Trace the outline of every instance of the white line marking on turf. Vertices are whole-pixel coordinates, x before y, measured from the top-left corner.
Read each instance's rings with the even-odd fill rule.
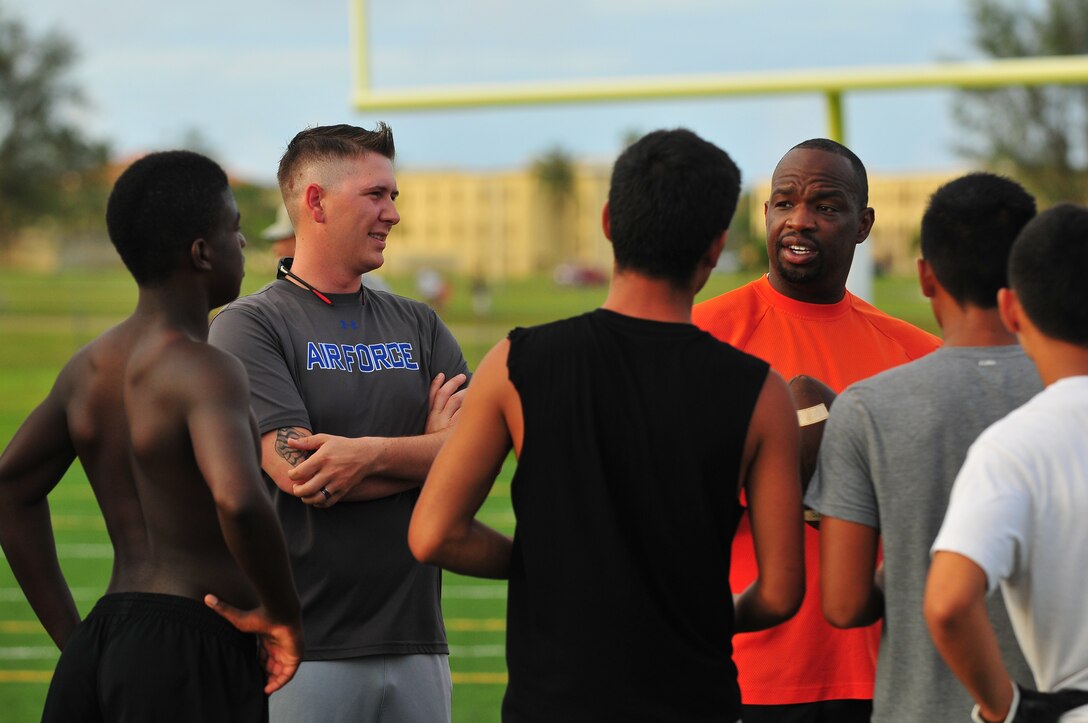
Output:
[[[453,599],[505,599],[507,595],[507,587],[503,585],[447,585],[443,587],[443,596]],[[78,601],[96,600],[104,594],[105,589],[81,587],[72,589],[73,597]],[[0,603],[9,602],[25,602],[25,596],[18,586],[11,587],[0,587]]]
[[[71,591],[76,601],[96,600],[104,594],[104,589],[94,588],[73,588]],[[19,587],[7,587],[5,588],[0,588],[0,603],[7,602],[25,602],[25,595]]]
[[[112,559],[113,555],[113,548],[111,544],[105,543],[94,544],[88,543],[77,544],[61,544],[57,545],[57,550],[59,558],[96,559]]]
[[[10,647],[0,648],[0,659],[7,660],[56,660],[59,656],[59,651],[54,647]]]
[[[459,599],[505,599],[507,596],[507,587],[504,585],[447,585],[442,588],[443,597]]]
[[[56,660],[59,656],[59,652],[54,646],[16,646],[0,648],[0,660]],[[505,645],[450,645],[449,648],[451,656],[477,658],[503,658],[505,654]]]
[[[449,649],[451,657],[492,658],[505,658],[505,645],[450,645]]]

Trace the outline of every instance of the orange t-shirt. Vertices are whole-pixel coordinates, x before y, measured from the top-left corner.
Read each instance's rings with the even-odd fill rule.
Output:
[[[813,304],[796,301],[773,290],[766,276],[738,289],[694,306],[693,322],[717,338],[766,361],[787,380],[801,373],[818,378],[838,393],[848,385],[892,367],[923,357],[941,344],[938,338],[905,322],[889,316],[850,293],[836,304]],[[736,635],[732,641],[744,705],[783,705],[827,700],[872,698],[880,625],[840,631],[825,621],[820,604],[818,531],[805,525],[806,593],[801,609],[790,621],[764,631]],[[734,539],[730,582],[735,593],[743,590],[755,579],[757,572],[748,517],[744,516]]]

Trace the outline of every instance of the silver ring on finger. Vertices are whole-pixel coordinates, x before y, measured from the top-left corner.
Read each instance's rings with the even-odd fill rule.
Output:
[[[320,492],[324,497],[327,500],[331,498],[331,494],[329,490],[325,487],[323,486],[320,490]]]

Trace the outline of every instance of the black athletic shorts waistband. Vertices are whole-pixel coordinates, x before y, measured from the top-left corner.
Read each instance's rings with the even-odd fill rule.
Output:
[[[240,646],[247,651],[254,648],[256,640],[254,635],[240,631],[202,602],[184,597],[166,594],[139,592],[105,594],[96,604],[87,619],[102,616],[127,615],[151,615],[184,623],[218,637],[226,642]]]

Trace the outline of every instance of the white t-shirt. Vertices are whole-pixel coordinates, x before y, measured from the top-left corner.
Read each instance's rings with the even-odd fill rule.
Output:
[[[1088,549],[1088,375],[1060,379],[1024,405],[987,429],[972,446],[952,490],[947,516],[931,550],[955,552],[969,558],[984,570],[990,590],[1000,583],[1016,635],[1041,691],[1074,688],[1088,690],[1088,573],[1083,556]],[[1062,717],[1063,723],[1088,721],[1088,705]]]

